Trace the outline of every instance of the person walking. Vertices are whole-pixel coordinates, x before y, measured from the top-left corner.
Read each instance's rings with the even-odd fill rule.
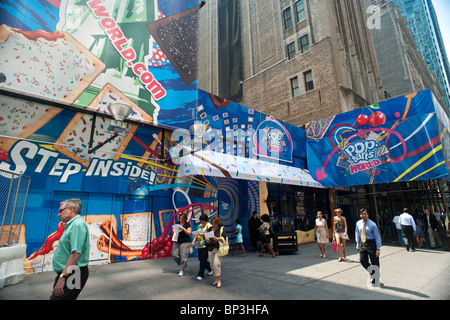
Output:
[[[254,251],[258,252],[258,241],[260,240],[259,229],[262,223],[258,216],[258,212],[254,210],[248,222],[248,227],[250,240],[251,250]]]
[[[381,244],[381,237],[377,225],[373,221],[369,219],[369,215],[366,209],[360,209],[360,218],[362,219],[357,222],[355,232],[356,248],[359,252],[361,265],[370,273],[371,284],[378,286],[379,284],[379,274],[380,262],[379,260]],[[376,266],[377,270],[369,267]],[[370,257],[370,263],[368,262]]]
[[[181,212],[178,216],[179,224],[179,228],[178,235],[176,240],[173,244],[172,255],[175,261],[180,269],[178,276],[183,276],[185,273],[185,269],[187,266],[188,257],[191,246],[191,224],[187,220],[187,214]]]
[[[209,218],[207,214],[202,214],[200,217],[200,223],[197,228],[197,233],[194,237],[192,242],[192,246],[197,242],[198,251],[197,255],[200,263],[198,274],[196,279],[200,281],[204,278],[204,274],[205,270],[208,270],[208,274],[212,276],[212,271],[210,263],[208,260],[208,250],[205,239],[204,235],[207,230],[212,226],[208,221]]]
[[[270,219],[269,215],[266,214],[261,217],[262,223],[261,228],[260,226],[261,240],[261,250],[259,256],[263,256],[264,247],[265,247],[271,252],[272,256],[273,259],[276,255],[270,243],[271,239],[270,232]]]
[[[214,235],[211,237],[206,237],[206,241],[208,249],[208,256],[210,263],[212,267],[213,273],[215,280],[212,284],[213,286],[217,286],[217,288],[220,288],[222,284],[221,279],[221,266],[222,258],[219,254],[219,241],[225,241],[227,238],[226,233],[221,220],[216,216],[211,219],[211,227],[206,231],[210,232],[212,231]]]
[[[333,241],[336,241],[339,257],[338,261],[347,261],[346,254],[346,242],[349,238],[347,232],[347,225],[346,218],[342,215],[343,211],[338,207],[335,211],[336,215],[333,219]],[[341,257],[343,253],[344,258]],[[342,248],[340,247],[342,243]]]
[[[240,246],[243,252],[243,257],[247,256],[243,243],[242,227],[240,223],[241,223],[240,219],[237,219],[236,222],[236,230],[233,235],[237,236],[236,237],[236,244],[231,254],[234,255],[235,252],[238,246]]]
[[[50,300],[76,300],[87,282],[89,275],[88,267],[90,250],[90,236],[88,226],[84,219],[80,216],[82,208],[82,203],[80,199],[68,199],[60,203],[59,212],[58,216],[65,225],[63,233],[54,252],[52,263],[53,270],[57,273],[53,287],[53,291]]]
[[[321,252],[320,257],[326,258],[326,245],[329,241],[328,234],[328,230],[327,221],[323,218],[323,214],[320,210],[317,213],[317,218],[315,221],[314,234],[317,240],[318,245]]]
[[[424,220],[424,228],[425,230],[428,234],[431,248],[433,249],[441,246],[441,241],[439,233],[439,224],[435,215],[430,213],[431,212],[427,209],[424,210],[425,215]]]
[[[401,229],[401,226],[399,220],[400,216],[398,213],[393,219],[394,224],[395,224],[397,235],[398,241],[400,245],[405,246],[405,245]]]
[[[404,208],[402,213],[399,218],[399,220],[401,227],[402,233],[406,247],[406,248],[408,252],[411,248],[411,251],[415,251],[414,234],[416,231],[416,225],[412,216],[408,213],[410,211],[406,208]]]
[[[449,251],[450,251],[450,211],[445,214],[445,218],[446,236],[448,241],[447,248],[444,250]]]
[[[416,230],[414,234],[414,236],[416,239],[417,244],[419,248],[423,248],[423,243],[424,233],[422,227],[422,221],[421,221],[419,216],[415,217],[414,218],[416,225]]]

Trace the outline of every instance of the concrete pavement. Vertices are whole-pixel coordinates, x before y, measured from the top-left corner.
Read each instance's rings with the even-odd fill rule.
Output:
[[[235,255],[225,256],[222,263],[222,287],[219,289],[210,285],[213,280],[209,275],[202,281],[196,281],[199,262],[197,258],[190,258],[185,276],[179,276],[175,262],[170,258],[135,261],[98,266],[90,266],[90,277],[78,300],[227,300],[234,301],[257,300],[437,300],[450,300],[450,251],[422,248],[410,253],[396,244],[385,244],[381,250],[381,289],[368,289],[367,284],[368,274],[359,263],[359,257],[353,241],[347,243],[347,262],[337,262],[338,254],[331,251],[331,242],[328,246],[326,259],[318,257],[320,252],[316,243],[300,245],[297,254],[284,254],[272,259],[270,254],[260,257],[252,251],[245,258],[239,249]],[[0,290],[0,300],[48,300],[50,295],[55,274],[51,272],[27,275],[20,284],[6,287]]]

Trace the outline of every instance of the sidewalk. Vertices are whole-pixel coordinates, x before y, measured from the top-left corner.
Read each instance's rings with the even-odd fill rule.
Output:
[[[222,287],[219,289],[210,285],[214,279],[208,275],[201,281],[196,280],[199,262],[197,258],[190,258],[185,276],[179,276],[175,262],[171,258],[155,259],[112,264],[101,266],[90,266],[90,277],[78,300],[231,300],[235,301],[250,300],[422,300],[450,300],[450,252],[439,249],[418,249],[414,252],[407,252],[406,249],[395,244],[384,245],[381,250],[381,289],[369,289],[366,284],[369,275],[361,266],[354,242],[349,241],[347,245],[347,262],[337,262],[337,252],[333,253],[329,243],[326,258],[319,258],[320,251],[316,243],[300,245],[297,254],[280,255],[273,259],[269,253],[262,257],[258,257],[257,253],[251,252],[245,258],[239,249],[236,255],[224,257],[222,264]],[[6,287],[0,290],[0,300],[48,300],[50,295],[55,274],[51,272],[26,275],[21,284]]]

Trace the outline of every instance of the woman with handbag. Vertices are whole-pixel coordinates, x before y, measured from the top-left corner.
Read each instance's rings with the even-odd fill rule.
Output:
[[[227,238],[226,233],[221,220],[217,217],[213,217],[211,220],[212,227],[208,229],[208,232],[213,232],[214,236],[210,237],[206,237],[206,241],[208,249],[208,256],[213,272],[215,280],[212,284],[214,286],[221,287],[221,263],[223,255],[227,254],[226,246],[228,246]],[[220,245],[224,246],[220,251]]]
[[[339,256],[338,261],[347,261],[346,254],[346,240],[350,240],[347,233],[347,225],[346,218],[342,214],[343,212],[341,208],[337,208],[335,211],[336,215],[333,219],[333,242],[336,241],[337,249]],[[342,251],[344,257],[342,259]],[[340,247],[342,243],[342,248]]]

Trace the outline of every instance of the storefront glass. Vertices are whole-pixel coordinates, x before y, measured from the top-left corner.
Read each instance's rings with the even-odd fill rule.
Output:
[[[328,195],[328,190],[325,189],[311,188],[300,186],[273,184],[268,183],[268,193],[267,204],[272,223],[273,232],[292,232],[296,230],[304,231],[308,231],[314,228],[317,211],[322,211],[325,217],[329,220],[330,214]]]

